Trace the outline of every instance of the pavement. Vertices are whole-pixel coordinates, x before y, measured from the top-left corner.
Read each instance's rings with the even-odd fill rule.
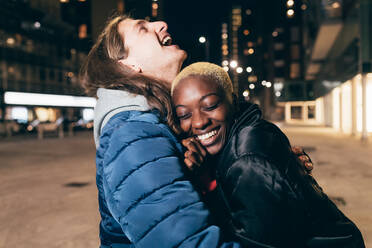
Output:
[[[82,248],[99,246],[98,233],[98,225],[99,221],[97,195],[95,183],[95,150],[91,133],[83,132],[74,137],[68,137],[61,139],[53,137],[40,140],[30,138],[24,139],[0,139],[0,247],[29,248]],[[366,247],[372,247],[372,142],[363,143],[357,138],[339,134],[327,128],[319,127],[285,126],[280,126],[291,140],[292,145],[299,145],[304,147],[311,157],[315,165],[313,173],[318,182],[344,213],[355,222],[362,232],[366,243]]]

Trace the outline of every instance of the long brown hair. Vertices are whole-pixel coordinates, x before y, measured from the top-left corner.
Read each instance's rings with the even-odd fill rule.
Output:
[[[148,77],[140,73],[136,73],[126,66],[121,65],[118,61],[128,56],[124,44],[125,40],[120,34],[118,30],[118,26],[120,22],[130,17],[123,15],[115,17],[108,21],[104,29],[89,53],[86,60],[83,65],[80,73],[83,86],[89,96],[96,96],[98,88],[125,90],[131,93],[142,95],[147,99],[149,105],[159,111],[162,118],[166,118],[168,124],[174,131],[178,132],[178,128],[175,124],[174,119],[170,93],[165,83],[157,79]]]

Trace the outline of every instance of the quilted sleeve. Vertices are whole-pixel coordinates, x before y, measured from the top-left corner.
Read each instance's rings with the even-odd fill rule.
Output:
[[[113,216],[120,225],[124,233],[137,248],[160,247],[164,248],[169,247],[241,247],[235,243],[221,244],[219,227],[209,225],[209,213],[200,200],[189,181],[185,179],[175,145],[163,128],[156,124],[137,121],[124,123],[113,131],[106,150],[103,163],[103,185],[108,207]]]

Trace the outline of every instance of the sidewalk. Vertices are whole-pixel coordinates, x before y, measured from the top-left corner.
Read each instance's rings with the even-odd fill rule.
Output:
[[[30,139],[0,142],[0,210],[0,248],[6,247],[25,248],[83,248],[98,247],[98,228],[99,218],[98,213],[97,192],[95,184],[95,150],[92,136],[88,133],[81,133],[74,137],[59,138],[47,138],[43,140]],[[327,128],[282,126],[282,128],[289,137],[293,145],[299,145],[305,147],[315,164],[314,175],[319,183],[345,214],[355,222],[363,233],[367,247],[372,247],[372,144],[362,144],[359,140],[346,136],[339,135]]]
[[[286,133],[290,140],[292,145],[298,145],[304,147],[306,152],[309,154],[314,163],[314,169],[313,173],[318,182],[324,190],[338,206],[350,219],[354,221],[361,231],[365,240],[366,247],[372,247],[372,146],[371,137],[368,143],[362,143],[358,138],[340,134],[329,128],[321,127],[281,126],[281,129]]]

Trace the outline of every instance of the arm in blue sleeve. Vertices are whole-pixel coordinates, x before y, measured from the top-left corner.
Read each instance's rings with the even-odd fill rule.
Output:
[[[210,225],[210,215],[191,184],[185,177],[182,171],[182,165],[175,145],[163,128],[151,123],[139,122],[127,122],[115,130],[110,139],[109,146],[105,154],[103,170],[103,185],[108,206],[113,216],[120,224],[123,231],[135,247],[141,248],[154,247],[188,247],[211,248],[215,247],[234,248],[241,247],[236,243],[221,243],[220,229],[216,226]]]

